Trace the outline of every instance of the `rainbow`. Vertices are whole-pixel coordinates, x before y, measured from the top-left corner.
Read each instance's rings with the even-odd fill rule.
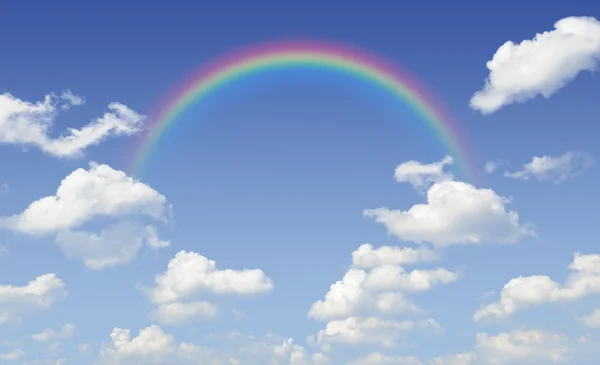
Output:
[[[466,137],[457,123],[452,119],[447,111],[425,87],[408,73],[364,51],[337,44],[301,41],[291,41],[255,45],[230,54],[200,68],[187,77],[166,95],[150,114],[150,124],[146,132],[138,138],[131,161],[131,169],[134,174],[140,174],[160,139],[171,125],[175,123],[189,108],[220,88],[232,82],[254,73],[276,69],[309,66],[340,71],[367,81],[387,91],[409,106],[424,121],[455,160],[463,179],[470,180],[472,176],[469,160],[469,149]]]

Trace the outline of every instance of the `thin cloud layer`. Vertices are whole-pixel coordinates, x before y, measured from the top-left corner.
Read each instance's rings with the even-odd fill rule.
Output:
[[[33,103],[22,100],[8,93],[0,94],[0,143],[27,146],[33,146],[50,155],[61,158],[80,157],[88,147],[98,144],[106,138],[113,136],[127,136],[135,134],[142,129],[145,116],[139,114],[121,103],[113,102],[108,105],[109,111],[80,129],[70,128],[55,139],[49,136],[56,118],[61,111],[66,111],[73,106],[78,106],[84,104],[84,99],[67,91],[60,95],[52,94],[46,95],[43,101]]]
[[[5,323],[11,320],[16,320],[24,315],[34,311],[45,310],[51,307],[54,303],[63,299],[68,295],[64,282],[53,273],[49,273],[37,277],[33,280],[23,286],[0,285],[0,322]]]
[[[600,60],[600,22],[592,17],[566,17],[554,23],[555,30],[545,32],[537,35],[531,40],[525,40],[517,44],[509,40],[498,49],[491,60],[486,63],[490,72],[483,89],[475,93],[470,101],[470,107],[484,114],[490,114],[509,104],[526,101],[540,95],[549,98],[557,91],[573,80],[581,71],[594,71]]]
[[[505,172],[504,176],[515,179],[526,181],[533,179],[544,182],[550,181],[556,184],[560,184],[566,180],[582,175],[590,169],[594,163],[593,157],[588,153],[580,151],[570,151],[559,156],[553,157],[549,156],[533,157],[531,162],[524,165],[521,170],[513,172]]]

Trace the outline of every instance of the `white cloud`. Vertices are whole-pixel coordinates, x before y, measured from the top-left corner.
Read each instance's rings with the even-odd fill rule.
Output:
[[[395,168],[394,177],[397,182],[402,182],[409,183],[418,190],[424,190],[434,183],[446,180],[453,180],[453,174],[444,171],[444,166],[453,164],[453,158],[450,156],[445,156],[441,161],[429,164],[424,164],[418,161],[413,160],[402,163]]]
[[[166,223],[171,219],[172,209],[165,197],[149,186],[128,176],[124,172],[116,170],[107,165],[91,162],[88,170],[80,168],[74,171],[62,180],[55,194],[37,200],[30,204],[22,213],[0,219],[0,223],[5,228],[33,236],[55,235],[57,245],[67,257],[82,260],[88,268],[96,270],[128,263],[135,259],[144,241],[152,248],[168,247],[169,243],[158,239],[156,228],[152,225],[144,226],[140,219],[150,219]],[[76,230],[89,223],[102,222],[100,233]],[[113,223],[117,218],[122,220]]]
[[[149,235],[149,231],[141,225],[130,221],[124,221],[115,224],[103,230],[98,234],[82,231],[76,231],[64,230],[59,232],[56,236],[56,243],[67,258],[79,259],[83,261],[85,266],[93,270],[99,270],[129,263],[135,259],[145,240],[150,247],[156,248],[162,246],[151,246],[159,239],[155,236]]]
[[[485,114],[492,113],[507,105],[517,102],[523,102],[539,95],[549,98],[557,91],[573,80],[581,71],[594,71],[600,59],[600,22],[592,17],[566,17],[554,23],[555,30],[545,32],[537,35],[531,40],[525,40],[518,44],[508,41],[501,46],[487,64],[490,73],[482,90],[475,93],[470,102],[470,107]]]
[[[164,221],[168,214],[167,199],[149,186],[128,176],[124,172],[116,170],[107,165],[91,162],[89,170],[79,168],[63,179],[55,195],[48,196],[31,203],[27,209],[19,214],[3,219],[4,226],[25,234],[50,234],[66,229],[76,228],[96,217],[110,217],[137,214],[159,220]]]
[[[62,299],[67,295],[65,288],[65,284],[54,274],[45,274],[40,276],[23,286],[0,285],[0,316],[8,320],[15,317],[19,317],[31,311],[48,309],[53,303]]]
[[[513,243],[525,236],[535,236],[535,232],[531,229],[522,226],[519,222],[519,214],[513,211],[506,210],[505,205],[509,200],[500,196],[490,189],[479,189],[469,184],[462,182],[445,180],[434,184],[427,193],[427,203],[415,205],[406,211],[385,208],[369,209],[365,210],[364,214],[385,225],[390,233],[402,240],[419,243],[430,242],[437,246],[446,246],[454,244],[468,243],[473,244],[492,242],[499,243]]]
[[[199,301],[197,302],[182,303],[178,302],[160,305],[157,309],[150,313],[150,317],[162,325],[180,325],[196,319],[207,319],[214,318],[218,312],[217,306],[211,303]]]
[[[405,337],[407,332],[420,329],[432,331],[438,333],[441,331],[441,326],[431,318],[420,322],[406,321],[388,320],[375,317],[362,318],[354,317],[350,317],[345,319],[332,321],[328,322],[324,330],[319,331],[316,337],[317,344],[324,346],[335,343],[348,345],[369,344],[375,344],[387,347],[393,347],[397,346],[400,339]]]
[[[25,352],[19,349],[15,349],[7,353],[0,353],[0,360],[9,361],[14,361],[18,360],[24,356]]]
[[[101,364],[146,363],[153,363],[157,364],[164,363],[169,359],[169,356],[176,352],[177,347],[174,336],[170,334],[166,334],[160,327],[153,325],[140,330],[138,336],[132,339],[130,330],[126,329],[116,328],[111,332],[112,345],[101,350],[99,362]]]
[[[454,355],[434,358],[430,360],[430,365],[501,365],[528,364],[535,365],[552,363],[579,364],[578,359],[591,348],[580,341],[573,341],[563,334],[552,332],[546,332],[534,330],[517,330],[517,331],[501,333],[493,336],[485,333],[477,333],[475,348],[471,351]]]
[[[155,277],[156,286],[146,290],[155,303],[163,304],[176,302],[194,295],[204,292],[215,294],[255,295],[270,292],[273,288],[272,280],[260,269],[251,269],[237,270],[227,269],[221,270],[216,268],[216,262],[194,252],[179,251],[170,261],[166,272]]]
[[[536,331],[516,331],[509,333],[502,333],[495,336],[489,336],[488,334],[478,333],[476,339],[476,350],[477,356],[483,363],[496,364],[535,363],[541,360],[549,362],[561,362],[568,359],[569,349],[568,338],[561,334]]]
[[[216,343],[222,350],[200,346],[192,343],[178,342],[172,334],[165,333],[159,326],[153,325],[140,330],[138,337],[131,338],[131,330],[116,328],[111,333],[112,343],[103,345],[96,365],[111,365],[134,364],[140,365],[153,364],[174,364],[231,365],[324,365],[329,362],[323,354],[310,354],[301,346],[294,344],[292,339],[286,339],[269,333],[265,338],[243,335],[239,333],[225,335],[224,342]],[[231,348],[230,352],[225,350]],[[218,337],[213,335],[213,339]]]
[[[378,283],[377,279],[383,271],[376,272],[374,276],[361,269],[351,269],[344,275],[343,279],[331,285],[329,290],[326,294],[324,300],[315,302],[311,307],[308,314],[312,319],[323,320],[344,318],[354,314],[371,312],[394,313],[398,314],[405,313],[422,313],[421,309],[405,298],[401,292],[381,292],[382,290],[407,289],[424,290],[422,283],[415,284],[415,280],[410,278],[412,273],[405,274],[401,267],[397,270],[389,273],[390,277],[386,278],[383,284]],[[429,281],[429,287],[442,281]]]
[[[588,171],[595,161],[589,153],[578,151],[570,151],[560,156],[554,157],[547,156],[537,157],[533,157],[531,162],[525,164],[521,170],[513,172],[505,172],[504,176],[506,177],[528,181],[533,177],[539,181],[551,181],[557,184],[561,183],[568,179],[576,177]]]
[[[406,265],[439,260],[441,258],[438,252],[422,247],[416,249],[408,247],[386,246],[382,246],[376,249],[370,244],[364,244],[352,253],[353,266],[357,268],[371,268],[384,265]]]
[[[56,331],[52,329],[48,328],[37,334],[32,335],[31,337],[34,341],[41,342],[48,342],[53,341],[64,340],[70,338],[75,334],[77,327],[73,324],[65,324],[60,331]]]
[[[121,103],[112,102],[108,106],[109,111],[80,129],[70,128],[58,138],[53,138],[49,136],[55,120],[60,111],[67,111],[71,106],[82,105],[84,100],[68,91],[60,95],[50,94],[45,96],[43,101],[33,103],[21,100],[8,93],[0,94],[0,143],[28,146],[34,146],[47,153],[56,157],[78,157],[82,155],[85,149],[100,142],[109,136],[133,135],[141,130],[145,117],[137,113]]]
[[[412,356],[388,356],[381,353],[373,353],[366,356],[356,359],[346,364],[351,365],[422,365],[423,363],[418,359]]]
[[[152,248],[156,249],[170,247],[170,241],[164,241],[159,238],[157,230],[155,226],[149,225],[146,228],[147,234],[146,238],[148,245]]]
[[[579,300],[587,296],[600,293],[600,255],[575,253],[574,259],[569,268],[572,272],[563,286],[547,276],[538,275],[511,279],[504,287],[501,292],[499,301],[485,306],[476,312],[473,318],[477,322],[487,319],[508,317],[521,310],[546,303],[552,303]]]
[[[458,272],[453,272],[443,268],[439,268],[432,270],[413,270],[407,273],[402,267],[395,265],[385,265],[374,268],[370,271],[364,282],[365,287],[380,291],[389,290],[412,291],[421,291],[428,290],[440,284],[448,284],[458,280],[462,275]]]

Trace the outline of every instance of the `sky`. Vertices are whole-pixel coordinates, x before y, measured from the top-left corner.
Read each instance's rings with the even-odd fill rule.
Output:
[[[600,346],[600,244],[598,240],[599,116],[597,69],[600,59],[600,4],[592,1],[548,2],[400,2],[375,5],[310,1],[298,2],[148,2],[9,2],[0,11],[0,153],[3,169],[0,175],[0,364],[146,365],[151,364],[235,365],[475,365],[595,364]],[[340,73],[307,67],[258,73],[221,88],[194,106],[163,135],[141,171],[130,170],[136,144],[151,124],[151,109],[185,76],[213,59],[250,44],[300,38],[345,44],[365,50],[407,70],[443,102],[468,140],[471,177],[459,171],[456,159],[408,105],[371,84]]]

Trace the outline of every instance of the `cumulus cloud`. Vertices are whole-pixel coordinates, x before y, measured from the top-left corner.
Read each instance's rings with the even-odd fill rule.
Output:
[[[182,303],[178,302],[160,305],[157,309],[150,313],[150,317],[162,325],[180,325],[196,319],[207,319],[214,318],[218,312],[218,307],[212,303],[206,302],[199,301],[195,302]]]
[[[55,195],[45,197],[33,202],[21,213],[2,220],[3,225],[16,231],[27,234],[38,235],[54,233],[66,229],[76,228],[97,217],[110,217],[137,214],[158,220],[165,220],[168,213],[167,199],[149,186],[128,176],[122,171],[115,170],[108,165],[91,162],[88,170],[80,168],[74,171],[62,180]]]
[[[524,165],[521,170],[513,172],[505,172],[504,176],[507,177],[526,181],[533,178],[539,181],[550,181],[559,184],[568,179],[576,177],[586,172],[592,167],[594,160],[589,153],[578,151],[570,151],[560,156],[553,157],[549,156],[533,157],[531,162]]]
[[[172,303],[203,292],[218,294],[253,295],[271,292],[273,285],[272,281],[261,269],[249,269],[237,270],[227,269],[221,270],[216,268],[216,262],[194,252],[180,251],[170,261],[166,272],[155,277],[156,286],[147,290],[152,300],[157,303]]]
[[[106,113],[80,129],[70,128],[59,137],[53,138],[49,136],[56,118],[60,112],[84,103],[84,99],[67,91],[60,95],[52,94],[46,95],[43,101],[33,103],[22,100],[8,93],[0,94],[0,143],[27,146],[33,146],[55,157],[78,157],[82,155],[85,149],[102,141],[106,138],[112,136],[133,135],[142,129],[145,118],[125,105],[115,102],[109,104]]]
[[[385,208],[369,209],[365,210],[364,214],[385,225],[389,232],[401,240],[419,243],[429,242],[437,246],[446,246],[454,244],[507,243],[513,243],[526,236],[535,236],[535,232],[531,229],[523,226],[519,221],[519,213],[505,209],[508,199],[500,196],[490,189],[480,189],[464,182],[445,180],[434,184],[427,192],[427,203],[415,205],[406,211]]]
[[[446,156],[440,161],[435,163],[425,164],[415,160],[404,162],[397,166],[394,173],[394,177],[397,182],[408,183],[420,191],[425,190],[434,183],[446,180],[452,180],[454,177],[452,173],[444,171],[444,166],[453,164],[453,158],[450,156]]]
[[[56,244],[67,257],[82,260],[88,268],[97,270],[128,263],[135,259],[144,241],[152,248],[168,247],[169,243],[158,238],[156,227],[142,224],[140,219],[149,219],[164,223],[170,220],[172,213],[172,208],[165,197],[149,186],[107,165],[91,162],[88,170],[81,168],[74,171],[62,180],[55,194],[34,201],[21,213],[0,219],[0,224],[5,228],[32,236],[55,235]],[[89,232],[81,229],[87,224],[93,223],[102,222],[100,233]]]
[[[249,336],[238,333],[227,335],[225,342],[220,344],[226,348],[232,346],[232,350],[225,353],[212,348],[203,347],[192,343],[178,342],[173,335],[165,332],[159,326],[153,325],[142,329],[136,337],[132,338],[130,329],[114,328],[111,334],[111,343],[105,344],[100,352],[96,365],[109,365],[132,364],[144,365],[155,364],[190,364],[223,365],[262,365],[266,364],[279,365],[328,365],[328,359],[321,353],[310,354],[301,346],[294,344],[293,340],[270,334],[263,338],[256,336]]]
[[[3,318],[5,322],[11,319],[15,319],[32,311],[49,309],[54,302],[64,299],[67,294],[64,282],[52,273],[39,276],[23,286],[0,285],[0,319]]]
[[[406,265],[440,260],[441,256],[438,252],[422,247],[417,248],[390,246],[382,246],[376,249],[370,244],[362,244],[357,250],[352,253],[352,263],[353,267],[366,269],[384,265]]]
[[[309,310],[309,317],[319,320],[342,318],[358,313],[366,312],[391,313],[422,313],[421,309],[404,297],[403,292],[415,292],[427,290],[437,285],[451,283],[459,278],[460,274],[440,268],[433,270],[414,270],[408,273],[401,266],[386,265],[375,268],[369,272],[358,269],[350,269],[344,276],[342,280],[332,284],[324,299],[314,303]]]
[[[151,301],[158,305],[157,309],[149,313],[150,317],[165,325],[179,325],[187,323],[193,319],[214,317],[217,313],[217,307],[210,303],[198,301],[192,302],[185,301],[195,296],[210,294],[215,295],[256,295],[268,293],[273,289],[273,282],[261,269],[245,269],[241,270],[225,269],[218,269],[215,262],[195,252],[180,251],[171,259],[165,272],[155,277],[155,286],[141,288],[147,294]]]
[[[600,255],[596,254],[585,255],[580,253],[575,253],[574,259],[569,268],[572,272],[564,285],[555,282],[548,276],[536,275],[511,279],[504,287],[501,292],[499,301],[485,306],[477,311],[474,316],[474,321],[479,322],[486,319],[508,317],[521,310],[546,303],[553,303],[579,300],[593,294],[600,294]]]
[[[398,345],[398,341],[406,336],[407,332],[417,330],[428,330],[438,334],[442,329],[440,325],[432,319],[423,320],[419,322],[409,321],[388,320],[375,317],[359,318],[361,317],[350,317],[345,319],[332,321],[328,322],[324,330],[319,331],[316,337],[316,343],[322,346],[326,346],[334,343],[347,345],[370,344],[377,344],[386,347],[394,347]]]
[[[554,25],[555,29],[537,35],[531,40],[525,40],[518,44],[508,41],[498,49],[491,60],[486,63],[490,72],[483,89],[475,93],[470,102],[470,107],[485,114],[492,113],[507,105],[517,102],[523,102],[540,95],[549,98],[557,91],[573,80],[582,71],[594,71],[597,67],[600,57],[600,22],[592,17],[569,17],[558,20]]]

